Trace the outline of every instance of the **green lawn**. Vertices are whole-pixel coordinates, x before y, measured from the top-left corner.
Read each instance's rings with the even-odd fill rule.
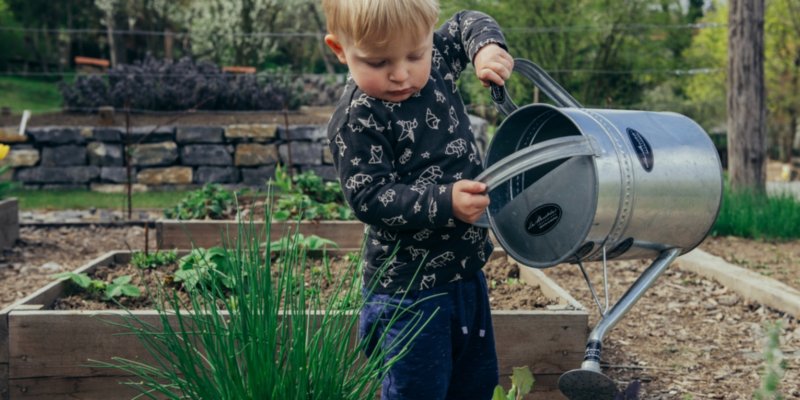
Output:
[[[86,190],[25,190],[20,189],[10,192],[9,197],[18,197],[20,209],[25,210],[52,210],[100,208],[122,210],[126,209],[127,197],[125,193],[103,193]],[[190,192],[186,191],[160,191],[153,192],[134,193],[132,197],[132,205],[134,209],[161,209],[174,206]]]
[[[11,108],[12,112],[19,113],[26,109],[34,113],[54,112],[60,110],[62,101],[61,95],[58,90],[57,83],[25,78],[13,77],[0,77],[0,106],[6,106]]]

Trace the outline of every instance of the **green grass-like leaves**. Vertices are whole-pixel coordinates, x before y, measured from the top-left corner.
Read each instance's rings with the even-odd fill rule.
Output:
[[[334,302],[320,298],[313,279],[306,281],[307,253],[296,241],[277,250],[271,248],[268,223],[260,232],[252,221],[238,223],[237,246],[216,249],[213,257],[197,257],[194,264],[207,263],[205,270],[215,270],[223,257],[229,282],[213,279],[195,287],[186,305],[175,295],[169,296],[163,291],[149,294],[158,299],[159,323],[149,324],[130,312],[121,325],[138,337],[155,361],[150,363],[114,357],[109,361],[93,361],[92,366],[123,370],[137,377],[126,384],[140,390],[142,398],[235,400],[248,399],[360,399],[373,397],[389,367],[405,353],[405,348],[394,345],[380,346],[367,357],[363,351],[364,344],[355,339],[359,310],[364,306],[359,259],[353,259],[344,278],[335,283]],[[415,322],[406,327],[402,336],[412,339],[427,321],[415,314]],[[406,311],[400,309],[388,323],[393,324],[399,314]],[[396,355],[384,363],[385,354]]]
[[[710,233],[715,236],[734,236],[758,239],[777,239],[784,240],[800,238],[800,203],[788,194],[780,195],[767,195],[747,190],[735,191],[726,186],[724,190],[722,206],[717,220]]]

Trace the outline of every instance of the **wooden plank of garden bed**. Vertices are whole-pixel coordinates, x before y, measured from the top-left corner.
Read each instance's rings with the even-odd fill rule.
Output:
[[[157,246],[161,249],[190,249],[198,247],[205,248],[222,245],[224,240],[234,244],[237,235],[239,222],[233,221],[194,221],[160,220],[156,222],[157,238]],[[274,241],[288,234],[293,234],[297,228],[305,236],[313,235],[332,240],[337,243],[340,248],[360,248],[364,237],[364,224],[357,221],[302,221],[298,222],[272,222],[270,229],[270,240]],[[264,231],[264,223],[255,221],[253,225],[257,234]],[[245,222],[246,229],[249,229],[249,222]]]
[[[113,325],[112,322],[121,323],[124,311],[103,312],[91,311],[62,311],[44,310],[40,311],[12,311],[9,316],[9,330],[13,333],[9,338],[9,353],[10,359],[9,380],[45,377],[79,377],[113,375],[120,375],[119,371],[86,367],[89,360],[109,361],[110,357],[115,356],[137,360],[151,360],[136,336],[128,333],[132,332],[123,327]],[[151,310],[134,312],[137,318],[149,323],[160,325],[158,312]],[[66,335],[59,335],[58,332],[70,332]]]
[[[17,301],[0,311],[0,399],[4,400],[8,399],[9,387],[9,375],[11,359],[9,349],[9,315],[13,310],[33,306],[49,305],[56,299],[62,295],[66,287],[66,281],[54,281],[37,290],[33,293]],[[76,271],[81,272],[88,268],[93,269],[101,265],[106,265],[112,262],[116,262],[117,252],[109,252],[91,261],[84,267]]]
[[[769,307],[789,314],[796,318],[800,318],[800,291],[781,282],[758,273],[729,263],[722,258],[708,253],[699,249],[695,249],[690,252],[678,258],[675,264],[681,269],[692,272],[707,278],[715,280],[724,286],[738,293],[746,299],[757,302]]]
[[[93,379],[97,378],[98,391],[104,390],[110,370],[91,369],[81,365],[88,359],[106,360],[114,355],[135,359],[148,356],[134,335],[114,336],[120,332],[128,332],[124,328],[111,325],[87,311],[21,311],[12,310],[8,315],[8,329],[12,334],[8,343],[9,355],[8,377],[11,389],[24,388],[29,384],[44,383],[43,379],[53,379],[54,385],[69,382],[80,386],[84,392],[92,389]],[[538,390],[553,390],[560,374],[579,365],[583,355],[588,319],[586,311],[581,307],[575,310],[494,311],[492,315],[495,332],[501,371],[504,376],[517,366],[529,366],[536,376]],[[521,275],[527,283],[538,284],[547,296],[562,296],[566,293],[555,284],[533,274],[524,273],[525,267]],[[98,265],[110,262],[126,262],[130,256],[129,252],[120,251],[104,255],[95,262],[76,270],[89,273]],[[134,311],[137,316],[157,322],[157,312],[151,311]],[[36,299],[52,298],[53,294],[42,293],[32,297]],[[559,303],[571,303],[575,300],[559,299]],[[48,290],[59,291],[58,287],[51,284]],[[105,316],[122,314],[120,312],[106,312]]]
[[[132,399],[141,392],[120,383],[130,380],[125,376],[110,376],[106,377],[93,377],[89,378],[75,377],[46,377],[23,379],[15,379],[10,382],[10,400],[24,399],[29,400],[77,399],[86,400]]]
[[[504,343],[497,349],[502,382],[505,375],[510,374],[513,367],[528,366],[534,374],[536,381],[535,389],[550,390],[557,387],[558,378],[564,372],[578,367],[583,360],[585,345],[588,333],[588,313],[582,305],[540,270],[524,266],[509,257],[507,261],[517,265],[522,280],[529,285],[538,286],[545,296],[560,303],[555,309],[530,311],[493,311],[492,316],[496,334],[496,343]],[[551,399],[560,397],[541,397]]]

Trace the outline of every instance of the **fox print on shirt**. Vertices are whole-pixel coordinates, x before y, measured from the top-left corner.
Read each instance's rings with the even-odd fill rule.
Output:
[[[479,228],[455,219],[452,208],[452,186],[458,179],[472,179],[482,171],[482,165],[466,109],[457,89],[457,79],[479,49],[489,43],[505,46],[502,34],[492,18],[480,12],[464,11],[455,15],[434,33],[430,78],[422,89],[403,102],[390,102],[371,97],[362,92],[352,79],[348,79],[344,94],[328,126],[329,145],[345,197],[357,218],[369,225],[364,253],[364,281],[379,292],[392,293],[426,289],[471,276],[482,267],[492,248],[485,228]]]

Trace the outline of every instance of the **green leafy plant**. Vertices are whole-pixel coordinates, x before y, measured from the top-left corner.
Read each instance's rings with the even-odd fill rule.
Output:
[[[124,296],[129,297],[138,297],[142,294],[137,286],[130,284],[133,276],[127,275],[123,275],[112,280],[112,282],[106,282],[101,280],[93,279],[85,273],[65,272],[51,276],[56,279],[68,279],[73,283],[84,291],[90,296],[106,301],[112,301],[117,298]]]
[[[213,247],[208,249],[198,248],[191,251],[191,253],[183,257],[179,261],[179,268],[174,275],[174,281],[181,283],[187,291],[195,291],[200,286],[204,285],[209,286],[214,286],[217,281],[227,289],[232,288],[235,283],[229,274],[230,270],[226,251],[221,247]]]
[[[351,210],[346,204],[339,184],[334,182],[325,182],[311,170],[292,176],[282,167],[278,166],[275,171],[275,175],[272,184],[278,189],[272,217],[277,221],[283,221],[292,219],[315,220],[349,220],[353,218]]]
[[[338,244],[332,240],[313,235],[306,236],[299,232],[291,236],[287,235],[275,241],[271,242],[270,247],[273,251],[281,252],[285,252],[293,247],[298,247],[301,249],[308,251],[317,251],[324,250],[328,248],[338,248]]]
[[[296,232],[292,235],[286,235],[277,240],[270,243],[270,247],[275,252],[282,254],[287,254],[290,249],[294,248],[298,248],[305,251],[323,251],[323,256],[322,263],[325,276],[329,281],[333,279],[330,267],[330,262],[325,255],[325,251],[329,248],[339,248],[338,244],[332,240],[320,237],[316,235],[304,236],[302,233]]]
[[[149,269],[171,264],[177,261],[177,251],[157,251],[148,253],[137,251],[132,253],[131,258],[131,264],[140,269]]]
[[[527,366],[523,367],[515,367],[512,369],[511,382],[511,387],[506,393],[501,385],[496,386],[491,400],[520,400],[532,390],[535,380],[530,370]]]
[[[229,290],[217,280],[198,286],[187,307],[178,296],[160,292],[157,304],[158,322],[140,320],[130,313],[121,324],[135,334],[153,357],[151,363],[115,357],[108,361],[93,361],[91,366],[113,368],[136,376],[126,384],[141,391],[141,396],[149,398],[237,400],[244,399],[320,400],[325,399],[361,399],[374,397],[389,367],[408,351],[401,343],[381,345],[387,338],[379,336],[376,351],[366,356],[363,350],[366,344],[355,340],[360,308],[364,306],[358,270],[360,259],[355,260],[335,287],[337,296],[346,299],[337,304],[350,304],[353,308],[342,308],[302,289],[315,284],[304,280],[304,273],[307,269],[305,251],[298,246],[282,248],[279,258],[270,257],[269,224],[264,232],[240,222],[236,247],[197,254],[204,263],[217,262],[216,257],[222,257],[233,284]],[[412,340],[427,321],[415,314],[413,323],[401,329],[400,336]],[[399,310],[386,322],[390,328],[400,314],[409,310]],[[228,290],[228,301],[219,301],[217,293]],[[192,260],[192,266],[202,264]]]
[[[764,348],[763,359],[764,359],[761,377],[762,379],[760,388],[755,392],[753,398],[757,400],[781,400],[785,398],[780,394],[780,383],[786,371],[786,362],[783,354],[780,348],[780,334],[782,330],[780,322],[777,322],[766,327],[767,336]]]
[[[235,210],[235,196],[233,192],[226,190],[219,185],[215,184],[207,184],[199,190],[190,193],[175,206],[164,210],[164,215],[166,218],[182,220],[197,219],[221,219]]]

